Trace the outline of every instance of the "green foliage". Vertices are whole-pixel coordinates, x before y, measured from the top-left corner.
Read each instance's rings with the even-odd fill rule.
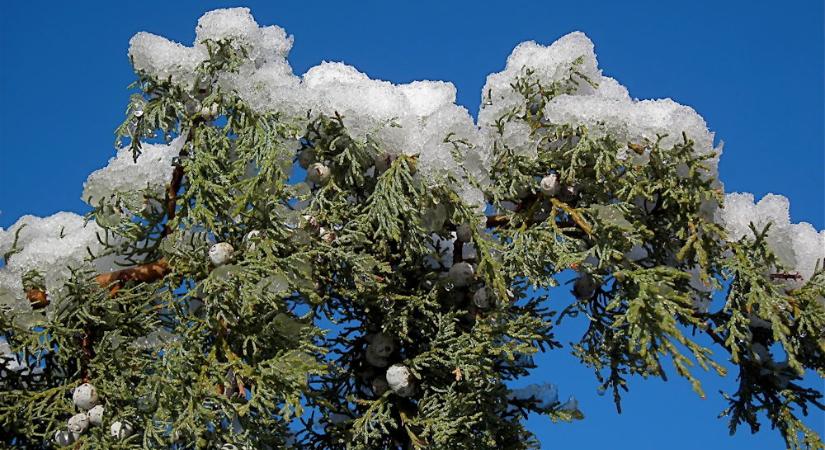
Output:
[[[790,448],[823,448],[821,438],[798,418],[797,408],[807,415],[809,407],[824,408],[821,392],[797,384],[807,369],[815,370],[821,377],[825,371],[825,342],[822,325],[825,321],[825,305],[821,300],[825,291],[825,273],[819,269],[804,286],[796,290],[787,290],[764,275],[765,267],[777,266],[777,260],[768,248],[765,240],[767,229],[759,230],[752,227],[753,239],[746,238],[732,246],[733,256],[726,261],[724,274],[732,280],[728,289],[725,307],[714,320],[718,323],[717,330],[727,336],[724,345],[731,351],[731,360],[738,365],[740,382],[736,394],[726,396],[730,404],[723,414],[731,416],[730,427],[732,434],[740,424],[746,423],[754,433],[760,428],[757,414],[765,412],[773,427],[778,428]],[[779,345],[787,360],[782,362],[775,362],[769,350]]]
[[[255,448],[380,448],[523,449],[540,447],[523,422],[528,414],[544,414],[554,421],[580,420],[584,415],[573,405],[514,397],[508,383],[530,373],[534,353],[560,347],[553,334],[554,321],[585,320],[589,326],[571,351],[594,370],[603,390],[611,389],[617,406],[633,375],[665,377],[668,362],[704,396],[692,365],[725,373],[718,359],[690,335],[691,328],[708,335],[739,369],[739,390],[730,399],[731,432],[743,421],[756,431],[760,412],[783,434],[789,448],[822,448],[822,441],[797,418],[811,406],[822,408],[820,392],[795,384],[806,369],[825,377],[825,272],[820,271],[803,286],[791,291],[764,270],[777,265],[761,233],[731,244],[711,215],[723,198],[706,165],[712,155],[697,155],[688,136],[671,148],[662,148],[661,139],[635,144],[625,159],[616,154],[624,144],[542,119],[543,104],[589,81],[573,66],[566,81],[543,87],[527,70],[515,85],[525,101],[502,114],[499,130],[512,120],[527,123],[538,144],[534,160],[496,141],[491,184],[484,188],[487,203],[497,213],[489,218],[463,202],[450,186],[456,179],[426,180],[417,173],[418,158],[349,137],[341,115],[292,118],[256,111],[217,84],[217,73],[237,68],[246,51],[230,42],[209,42],[209,59],[199,67],[192,90],[141,74],[117,138],[141,158],[141,141],[183,139],[174,170],[183,175],[162,199],[141,191],[105,199],[90,215],[105,231],[106,254],[117,254],[128,265],[162,261],[168,269],[161,277],[100,286],[92,272],[76,272],[47,313],[0,314],[0,328],[13,351],[30,369],[6,372],[0,384],[0,443],[41,449],[74,413],[70,391],[84,380],[95,384],[107,412],[105,423],[128,420],[138,432],[124,440],[112,438],[105,427],[91,427],[74,448],[214,448],[228,442]],[[547,293],[562,272],[577,271],[576,300],[566,306],[552,302]],[[402,364],[412,372],[413,394],[404,397],[383,385],[387,365]],[[330,170],[328,179],[295,183],[296,165],[316,161]],[[537,183],[550,172],[558,175],[566,189],[554,198],[541,193]],[[216,241],[233,247],[232,261],[216,266],[206,255]],[[783,349],[787,365],[755,357],[754,344]],[[727,285],[726,304],[716,312],[701,307],[724,281]],[[369,348],[379,335],[390,337],[392,349],[374,360]],[[470,279],[459,282],[448,268],[465,260],[474,266]],[[461,226],[469,227],[469,242],[451,239]],[[446,138],[459,157],[469,143]],[[30,274],[26,286],[37,286],[37,273]]]

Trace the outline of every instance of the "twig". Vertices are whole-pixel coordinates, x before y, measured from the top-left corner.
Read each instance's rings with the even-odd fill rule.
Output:
[[[178,194],[184,174],[183,166],[178,161],[175,165],[170,182],[166,189],[165,204],[167,219],[162,235],[165,236],[169,234],[173,231],[170,224],[175,217],[176,213],[176,206]],[[192,131],[206,120],[202,117],[196,117],[192,122],[191,126],[186,132],[186,136],[185,141],[179,153],[179,158],[187,156],[186,145],[192,137]]]
[[[561,209],[571,217],[573,223],[583,232],[588,236],[592,236],[592,228],[576,209],[565,203],[553,197],[551,201],[554,207]],[[486,228],[494,228],[505,227],[509,225],[511,219],[506,215],[499,214],[486,216]]]
[[[95,280],[99,286],[109,289],[110,296],[114,296],[125,283],[129,281],[146,282],[156,281],[169,273],[170,269],[166,258],[162,258],[157,261],[102,274],[96,275]],[[30,302],[33,309],[41,309],[47,306],[49,302],[47,294],[43,289],[37,288],[32,288],[25,292],[27,298]]]
[[[486,228],[495,228],[504,226],[509,223],[509,218],[505,215],[491,215],[486,217]]]
[[[592,230],[591,226],[587,223],[578,211],[570,206],[566,203],[559,200],[555,198],[551,198],[551,201],[554,206],[561,209],[568,214],[573,221],[588,235],[592,235]]]
[[[464,242],[458,239],[454,239],[453,258],[453,264],[457,264],[463,260],[463,250]]]
[[[84,331],[80,341],[81,350],[83,354],[81,361],[81,379],[83,383],[88,383],[90,380],[88,367],[89,361],[94,358],[95,354],[92,342],[92,337],[93,329],[87,326]]]
[[[147,282],[156,281],[169,273],[170,269],[164,257],[157,261],[108,273],[98,275],[94,278],[100,287],[108,288],[110,297],[114,296],[127,281]],[[93,342],[95,335],[94,327],[85,326],[79,342],[82,353],[80,378],[84,384],[90,381],[88,366],[89,361],[95,357]],[[33,288],[26,291],[26,296],[34,309],[42,309],[49,304],[48,296],[43,289]]]
[[[183,166],[177,163],[174,168],[171,181],[170,182],[166,189],[166,200],[165,198],[167,219],[162,235],[166,236],[172,232],[170,224],[175,217],[177,198],[177,194],[181,184],[184,173]],[[183,154],[183,149],[180,153]]]
[[[46,293],[43,289],[33,288],[26,291],[26,296],[31,305],[33,309],[41,309],[46,307],[49,303]]]
[[[788,272],[779,272],[770,274],[770,278],[773,280],[792,280],[799,281],[804,278],[797,272],[792,273]]]
[[[125,283],[129,281],[146,282],[156,281],[169,273],[170,269],[167,261],[164,257],[156,261],[108,273],[101,274],[95,277],[95,280],[100,286],[109,288],[110,296],[114,296]]]

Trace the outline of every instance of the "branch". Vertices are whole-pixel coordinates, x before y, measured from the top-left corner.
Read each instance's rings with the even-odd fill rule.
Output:
[[[114,297],[126,282],[132,281],[141,282],[149,282],[158,280],[171,271],[165,258],[161,258],[157,261],[116,271],[100,274],[95,277],[95,280],[101,288],[108,288],[110,297]],[[94,327],[86,326],[80,338],[80,345],[82,352],[80,377],[83,383],[89,382],[89,375],[88,362],[95,357],[93,345],[96,335]],[[39,288],[33,288],[26,291],[26,296],[34,310],[46,307],[49,303],[48,297],[45,291]]]
[[[509,224],[509,217],[505,215],[491,215],[486,217],[486,228],[494,228],[501,227],[505,226]]]
[[[101,286],[109,289],[110,296],[114,296],[123,285],[129,281],[135,281],[143,283],[155,281],[168,274],[170,270],[168,262],[164,257],[156,261],[112,272],[101,274],[95,277],[95,281]]]
[[[581,230],[585,232],[588,236],[592,235],[592,230],[591,226],[587,223],[578,211],[570,206],[566,203],[559,200],[555,198],[550,198],[553,206],[561,209],[568,214],[573,221],[578,225]]]
[[[162,258],[156,261],[116,271],[100,274],[94,278],[100,287],[109,288],[109,296],[114,296],[123,286],[127,281],[146,282],[150,282],[158,280],[170,272],[170,268],[166,259]],[[33,309],[41,309],[45,307],[49,304],[47,294],[43,289],[37,288],[33,288],[26,291],[26,296],[30,303]]]
[[[464,242],[456,238],[454,241],[453,256],[453,264],[457,264],[463,260],[463,250]]]
[[[509,224],[509,217],[506,215],[502,215],[493,215],[487,216],[486,224],[487,228],[496,228],[505,226]],[[516,205],[514,212],[518,212],[523,210],[529,206],[526,205],[531,205],[541,198],[534,194],[530,194]]]
[[[183,166],[177,161],[173,170],[172,177],[169,184],[166,189],[165,207],[167,216],[167,220],[162,235],[166,236],[172,232],[170,224],[175,217],[176,213],[176,207],[178,192],[180,188],[184,174]],[[192,125],[187,131],[185,141],[179,153],[179,158],[186,156],[188,154],[185,149],[187,143],[189,143],[192,136],[192,130],[206,121],[203,117],[197,117],[192,121]]]
[[[550,200],[554,207],[562,210],[569,216],[573,223],[577,227],[588,236],[592,236],[592,228],[577,210],[566,203],[552,197]],[[486,216],[486,228],[499,228],[508,226],[510,222],[509,216],[500,214]],[[535,223],[535,220],[528,220],[528,224]]]
[[[181,184],[184,173],[183,166],[177,163],[174,168],[170,184],[167,186],[166,191],[165,208],[166,206],[167,220],[162,235],[166,236],[172,232],[170,224],[175,217],[177,198],[177,194]],[[185,156],[185,151],[181,150],[179,156]]]
[[[49,302],[45,291],[37,288],[33,288],[26,291],[26,296],[31,305],[33,309],[39,309],[43,308],[49,304]]]

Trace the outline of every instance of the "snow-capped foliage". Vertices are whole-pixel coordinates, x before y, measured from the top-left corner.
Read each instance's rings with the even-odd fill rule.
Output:
[[[267,111],[281,111],[298,117],[306,113],[342,114],[348,130],[356,139],[376,139],[390,152],[420,155],[420,176],[436,179],[448,173],[468,181],[453,186],[469,203],[484,205],[484,195],[464,177],[464,170],[483,184],[489,179],[492,125],[503,111],[524,102],[522,97],[511,85],[528,68],[539,81],[549,83],[573,77],[579,80],[579,89],[572,95],[561,95],[544,107],[547,120],[554,123],[587,126],[592,137],[609,136],[620,142],[655,141],[657,134],[667,134],[661,144],[666,147],[680,140],[682,131],[696,142],[695,148],[701,153],[714,151],[713,135],[696,111],[669,100],[631,101],[626,89],[613,79],[601,75],[591,41],[581,32],[570,33],[547,47],[531,41],[520,44],[512,52],[503,71],[488,76],[477,126],[467,110],[455,104],[456,89],[450,82],[420,81],[398,85],[368,77],[353,67],[339,62],[324,62],[300,76],[294,74],[286,59],[294,39],[278,26],[259,27],[246,7],[208,12],[198,21],[196,41],[191,48],[142,31],[130,41],[129,55],[138,71],[184,84],[194,82],[194,68],[208,57],[206,42],[233,39],[250,49],[249,60],[237,73],[225,73],[219,84],[235,91],[254,107]],[[143,144],[141,156],[135,162],[128,148],[120,149],[107,166],[89,175],[81,197],[95,205],[114,194],[131,195],[144,188],[159,196],[171,177],[170,167],[183,142],[179,138],[168,145]],[[49,249],[50,268],[63,266],[72,246],[71,258],[76,263],[83,259],[86,245],[97,248],[91,226],[83,229],[82,238],[60,239],[60,245],[41,244],[26,250],[27,237],[35,234],[29,229],[18,244],[25,252],[13,257],[2,276],[16,278],[23,272],[38,265],[25,254]],[[529,129],[520,128],[506,135],[505,142],[528,153],[533,152]],[[454,159],[454,145],[443,141],[448,137],[468,141],[472,147],[459,146],[462,160]],[[18,223],[0,236],[0,250],[9,248]],[[63,225],[53,219],[50,233],[54,235]],[[77,216],[63,234],[77,230]],[[53,282],[55,270],[45,270]],[[19,285],[13,279],[4,284]]]
[[[607,136],[623,144],[629,143],[643,146],[645,142],[658,143],[661,148],[671,148],[683,140],[683,133],[694,142],[694,150],[699,154],[721,153],[721,146],[713,148],[713,133],[709,132],[704,119],[691,108],[677,103],[670,99],[637,101],[624,98],[610,98],[600,96],[598,90],[596,95],[560,95],[545,106],[545,118],[552,123],[586,126],[591,137],[598,138]],[[718,157],[712,167],[715,176]],[[660,141],[657,136],[664,136]],[[625,145],[624,152],[628,151]]]
[[[724,226],[731,241],[737,241],[743,238],[754,239],[754,233],[750,227],[752,223],[757,232],[762,232],[765,227],[770,225],[767,237],[768,243],[786,270],[797,273],[805,280],[810,279],[818,262],[821,268],[825,255],[825,230],[817,232],[811,224],[804,222],[791,224],[789,212],[789,200],[783,196],[769,193],[756,203],[752,193],[728,193],[725,198],[724,207],[717,211],[717,221]]]
[[[135,161],[132,151],[128,148],[119,149],[115,157],[111,158],[106,166],[90,174],[84,184],[82,199],[92,205],[97,206],[104,200],[115,194],[130,196],[138,195],[142,190],[157,197],[162,197],[166,187],[172,176],[172,165],[174,158],[178,156],[184,140],[180,137],[167,144],[142,144],[140,157]]]
[[[825,231],[790,222],[787,198],[770,194],[755,204],[752,194],[724,194],[717,170],[722,147],[695,109],[667,99],[638,100],[599,67],[592,41],[577,31],[547,46],[531,41],[516,45],[501,71],[487,76],[477,120],[456,102],[456,88],[450,82],[425,80],[399,84],[373,78],[344,62],[323,62],[297,75],[287,60],[294,38],[278,26],[260,27],[246,7],[211,11],[199,19],[192,46],[141,31],[130,40],[129,55],[140,80],[118,137],[128,144],[85,181],[82,197],[93,209],[88,219],[66,211],[44,218],[25,216],[0,235],[0,308],[14,317],[0,317],[0,357],[0,383],[47,383],[49,396],[27,397],[29,384],[15,396],[41,408],[0,407],[2,427],[35,409],[60,418],[60,430],[45,418],[25,439],[48,433],[58,445],[165,444],[188,437],[199,446],[281,448],[296,442],[312,448],[335,442],[358,448],[520,448],[528,434],[523,422],[530,413],[548,414],[554,421],[582,418],[575,397],[560,403],[556,386],[545,382],[511,390],[511,384],[532,370],[532,353],[556,347],[553,324],[583,316],[591,324],[573,351],[619,399],[631,375],[664,377],[667,361],[704,396],[691,367],[718,369],[711,353],[683,331],[706,333],[740,365],[744,388],[758,390],[730,401],[753,428],[755,411],[765,411],[784,437],[810,434],[787,405],[812,403],[813,392],[788,383],[806,369],[822,371],[821,345],[823,276],[814,270],[825,256]],[[560,305],[545,295],[562,273],[573,270],[570,305]],[[288,433],[303,408],[313,411],[302,436]],[[713,312],[713,291],[729,280],[725,308]],[[774,363],[767,349],[780,345],[788,361]],[[751,223],[759,230],[770,224],[765,244],[752,234]],[[755,404],[753,399],[782,398],[774,404]]]
[[[0,269],[0,291],[7,290],[6,295],[11,295],[24,309],[28,309],[28,305],[23,298],[23,277],[32,271],[36,271],[43,279],[45,289],[55,295],[59,295],[64,282],[71,276],[71,269],[81,268],[91,259],[91,255],[100,255],[105,247],[100,241],[106,233],[93,221],[87,222],[83,217],[71,212],[60,212],[48,217],[23,216],[13,225],[6,230],[0,230],[0,254],[8,255],[5,266]],[[112,271],[117,267],[113,255],[93,259],[91,267],[100,272]]]
[[[523,401],[533,401],[538,403],[543,408],[550,408],[554,406],[559,402],[558,397],[558,389],[556,385],[548,383],[543,383],[539,384],[531,384],[524,387],[511,390],[509,397]]]

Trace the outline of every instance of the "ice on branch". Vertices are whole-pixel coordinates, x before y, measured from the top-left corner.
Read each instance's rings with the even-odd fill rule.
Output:
[[[536,402],[540,408],[550,408],[558,403],[558,390],[555,385],[548,383],[531,384],[521,388],[514,389],[508,394],[508,398],[513,400],[529,402],[530,401]]]
[[[46,290],[51,294],[59,292],[64,282],[71,276],[70,268],[77,268],[87,264],[91,253],[96,255],[105,249],[98,239],[98,232],[102,237],[105,232],[92,221],[87,223],[83,217],[70,212],[60,212],[51,216],[43,218],[28,215],[22,217],[7,230],[0,230],[0,254],[8,255],[5,266],[0,269],[0,288],[8,289],[21,305],[28,307],[24,299],[23,284],[23,277],[32,270],[37,271],[43,278]],[[98,272],[115,270],[114,257],[95,258],[91,267]]]
[[[489,75],[483,90],[478,122],[482,130],[493,135],[500,134],[501,141],[517,153],[528,156],[535,156],[535,139],[531,138],[530,127],[522,120],[508,120],[500,131],[497,123],[502,116],[512,112],[517,116],[527,113],[530,108],[536,108],[539,104],[530,104],[536,99],[528,99],[514,86],[519,79],[535,80],[546,89],[556,83],[561,83],[570,88],[569,92],[554,97],[543,107],[544,121],[551,124],[587,127],[589,136],[595,138],[610,136],[622,146],[628,143],[639,144],[656,141],[658,135],[666,135],[659,146],[669,148],[683,140],[682,132],[694,141],[694,151],[699,154],[721,153],[721,146],[714,148],[713,142],[714,136],[708,129],[704,119],[691,108],[668,99],[639,101],[631,99],[626,88],[612,78],[603,76],[598,66],[593,44],[582,32],[574,32],[562,37],[551,45],[546,47],[531,41],[523,43],[516,47],[508,58],[504,71]],[[717,158],[710,162],[712,176],[716,175]]]
[[[456,90],[452,83],[429,81],[418,81],[408,84],[395,85],[386,81],[371,79],[353,67],[339,62],[325,62],[309,69],[303,77],[303,87],[314,100],[314,111],[330,115],[338,113],[344,116],[344,122],[353,137],[363,140],[369,135],[383,133],[393,153],[417,154],[428,136],[418,135],[426,124],[424,120],[443,109],[461,108],[471,124],[468,130],[472,134],[472,121],[465,109],[455,106]],[[394,125],[395,130],[386,130],[388,125]]]
[[[591,39],[576,31],[547,46],[527,41],[514,48],[502,70],[487,77],[477,121],[456,100],[456,86],[446,81],[391,82],[374,78],[343,62],[323,62],[297,75],[287,59],[294,40],[282,27],[258,25],[246,7],[207,12],[198,21],[194,43],[181,44],[149,33],[137,33],[130,42],[129,55],[139,78],[118,137],[143,148],[123,148],[86,180],[82,195],[97,222],[66,211],[44,218],[25,216],[0,235],[0,324],[11,309],[14,333],[0,336],[0,377],[12,406],[0,404],[0,425],[35,424],[0,434],[0,442],[36,443],[47,435],[58,445],[100,447],[141,442],[147,447],[197,445],[211,448],[316,447],[339,441],[356,448],[522,448],[535,442],[524,421],[534,411],[565,421],[583,418],[574,397],[561,402],[555,385],[544,383],[510,388],[536,367],[532,354],[557,347],[554,324],[580,316],[595,322],[572,348],[618,401],[626,380],[615,374],[662,376],[666,359],[701,392],[689,365],[724,371],[685,329],[708,334],[740,368],[740,394],[729,397],[734,425],[763,411],[773,426],[796,436],[799,423],[787,405],[816,403],[819,393],[789,383],[803,368],[821,371],[822,310],[807,298],[821,295],[822,279],[811,275],[818,260],[825,257],[825,233],[789,220],[787,198],[769,195],[756,204],[751,194],[729,194],[722,210],[714,135],[697,111],[668,99],[637,100],[615,79],[602,75]],[[577,299],[560,313],[546,291],[570,270],[578,272],[571,290]],[[765,246],[746,242],[752,221],[758,230],[772,223],[767,240],[780,262],[763,258]],[[709,303],[724,280],[730,279],[725,310],[712,312]],[[770,279],[810,280],[804,288],[779,290]],[[110,288],[88,292],[70,277],[77,267],[89,285]],[[788,362],[773,364],[770,350],[782,348]],[[190,389],[155,390],[156,385],[180,386],[197,377]],[[84,303],[82,308],[63,308],[69,300]],[[707,160],[707,174],[696,160]]]
[[[344,116],[347,127],[354,136],[362,139],[368,133],[376,131],[393,118],[400,118],[407,115],[408,111],[401,111],[402,107],[407,106],[405,95],[388,82],[379,80],[373,80],[353,67],[339,62],[324,62],[317,66],[310,68],[303,77],[303,86],[314,96],[316,111],[329,115],[338,113]]]
[[[788,198],[780,195],[768,194],[756,203],[752,193],[728,193],[725,198],[724,207],[717,212],[716,221],[725,227],[730,241],[737,241],[743,238],[754,238],[750,226],[751,222],[759,233],[769,224],[771,224],[767,237],[770,247],[787,270],[797,273],[806,280],[812,275],[818,261],[825,261],[825,230],[818,232],[811,224],[804,222],[796,224],[790,222]]]
[[[93,206],[99,205],[101,201],[115,194],[126,195],[134,195],[143,190],[158,197],[162,197],[166,186],[172,177],[172,162],[177,157],[184,142],[183,138],[179,137],[167,145],[142,143],[140,156],[134,161],[132,150],[128,146],[119,149],[116,155],[110,159],[107,166],[90,174],[84,184],[82,199]]]
[[[199,19],[196,31],[196,44],[203,45],[208,40],[214,41],[231,40],[248,47],[253,52],[249,55],[253,60],[261,63],[276,59],[281,59],[286,57],[293,45],[293,37],[287,35],[283,28],[276,26],[259,27],[248,8],[231,8],[215,10],[206,13]]]
[[[623,147],[628,143],[641,145],[657,142],[658,136],[664,136],[659,143],[660,148],[668,149],[684,141],[682,133],[694,142],[693,149],[695,153],[704,155],[713,152],[721,153],[721,146],[714,148],[713,144],[714,134],[708,130],[707,125],[703,118],[691,108],[677,103],[670,99],[636,101],[628,99],[602,97],[598,95],[582,96],[562,95],[550,101],[544,109],[545,119],[552,123],[587,127],[588,135],[592,138],[610,137]],[[717,170],[718,155],[710,164],[714,178]],[[607,88],[608,93],[617,87]]]
[[[130,52],[137,70],[162,78],[171,76],[173,82],[187,84],[192,82],[191,73],[195,65],[204,58],[204,42],[230,38],[247,49],[250,58],[234,73],[221,73],[217,82],[224,89],[235,92],[255,110],[281,113],[294,118],[306,117],[307,113],[343,116],[348,133],[356,140],[365,143],[368,137],[388,154],[419,155],[419,176],[434,180],[450,174],[460,179],[469,174],[483,184],[487,182],[490,160],[489,149],[467,110],[455,104],[456,90],[451,83],[436,81],[419,81],[399,85],[370,78],[353,67],[339,62],[325,62],[311,68],[301,77],[295,75],[286,58],[293,41],[280,27],[259,28],[246,7],[209,12],[199,20],[195,45],[189,48],[146,33],[136,34],[131,43]],[[467,202],[481,206],[483,202],[483,193],[464,181],[456,189]]]
[[[577,92],[583,94],[593,94],[594,88],[587,80],[598,82],[601,78],[601,73],[597,66],[593,43],[581,32],[575,32],[564,36],[549,46],[544,46],[532,41],[524,42],[518,45],[509,56],[504,71],[488,75],[482,91],[482,100],[478,118],[478,124],[484,134],[494,136],[499,133],[497,123],[502,116],[511,112],[520,115],[526,112],[527,100],[515,87],[516,82],[526,76],[529,70],[531,79],[537,81],[546,87],[573,77],[578,83]],[[523,120],[509,120],[501,132],[504,144],[519,153],[529,157],[536,157],[535,140],[531,138],[529,126]]]
[[[626,87],[622,85],[616,80],[610,77],[602,76],[598,84],[595,94],[596,96],[608,99],[612,99],[629,101],[630,99],[629,93]]]
[[[505,109],[521,103],[525,100],[513,86],[517,79],[525,75],[525,70],[531,70],[533,78],[546,85],[567,79],[575,67],[580,74],[579,79],[583,81],[585,77],[597,83],[601,76],[601,72],[598,68],[593,44],[583,32],[574,32],[564,36],[549,46],[544,46],[533,41],[522,42],[509,54],[504,71],[488,75],[482,91],[482,105],[479,115],[479,123],[482,127],[492,124]],[[590,84],[584,82],[579,84],[579,94],[592,94],[595,90]]]
[[[198,22],[195,46],[204,46],[207,40],[216,41],[229,40],[244,47],[248,52],[249,60],[234,73],[222,73],[218,80],[218,84],[225,89],[235,92],[253,108],[262,111],[277,111],[293,117],[302,116],[313,106],[300,85],[301,80],[294,73],[286,58],[293,45],[293,37],[288,35],[283,28],[276,26],[258,27],[248,8],[232,8],[207,12]]]
[[[200,47],[192,48],[168,40],[160,36],[145,32],[139,32],[130,40],[129,55],[135,70],[146,73],[161,79],[169,79],[174,83],[191,86],[194,81],[196,67],[207,58],[207,53],[205,49]]]
[[[254,67],[261,67],[270,62],[283,61],[291,48],[293,40],[282,28],[275,26],[259,28],[248,8],[234,8],[214,11],[205,14],[199,21],[196,31],[196,41],[194,47],[188,47],[159,36],[144,32],[137,33],[130,41],[129,55],[136,70],[163,79],[169,78],[172,82],[189,85],[194,81],[195,68],[208,57],[207,40],[216,41],[231,39],[251,50],[249,56]]]
[[[455,104],[456,90],[451,83],[431,81],[418,81],[407,84],[395,85],[385,81],[375,80],[345,64],[325,62],[308,70],[304,76],[302,85],[309,98],[314,98],[314,111],[329,115],[341,114],[350,136],[364,143],[368,138],[378,143],[383,151],[392,154],[419,155],[419,168],[422,176],[435,181],[450,173],[460,179],[467,173],[482,183],[486,182],[490,159],[489,152],[467,110]],[[483,205],[482,193],[465,183],[457,189],[469,204]],[[461,156],[456,158],[454,152]]]

